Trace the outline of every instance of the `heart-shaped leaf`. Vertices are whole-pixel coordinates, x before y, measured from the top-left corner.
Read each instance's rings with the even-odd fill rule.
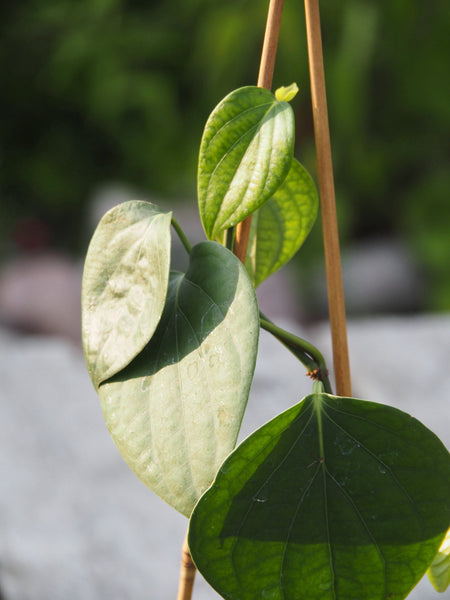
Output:
[[[445,538],[432,562],[428,571],[428,576],[432,584],[437,591],[443,593],[450,585],[450,529],[449,529]]]
[[[450,520],[450,455],[438,438],[411,416],[391,407],[355,399],[334,397],[323,393],[313,393],[297,405],[275,418],[244,441],[224,462],[213,484],[196,505],[190,521],[189,544],[194,561],[205,578],[226,599],[252,600],[256,598],[326,600],[403,600],[428,568],[448,528]]]
[[[243,220],[273,195],[288,173],[293,156],[294,138],[294,116],[291,106],[286,102],[278,102],[272,93],[262,88],[247,86],[234,91],[221,101],[211,114],[206,124],[200,147],[198,173],[198,198],[200,215],[208,239],[216,239],[221,232]]]
[[[249,240],[246,267],[255,287],[289,261],[302,245],[309,233],[316,219],[318,207],[318,195],[314,182],[306,170],[298,161],[293,159],[289,173],[274,195],[253,214]]]
[[[175,273],[171,276],[165,309],[159,325],[151,341],[141,354],[123,371],[100,386],[99,393],[106,423],[120,452],[131,468],[145,484],[180,512],[189,516],[196,501],[212,481],[223,459],[234,447],[247,401],[256,359],[259,331],[259,314],[253,287],[242,264],[231,252],[215,242],[203,242],[192,249],[187,274]]]
[[[82,333],[84,354],[91,379],[96,387],[102,382],[121,370],[143,349],[155,331],[163,310],[167,289],[170,266],[170,233],[171,213],[162,212],[153,204],[142,201],[130,201],[117,206],[103,216],[92,238],[85,261],[82,288]]]

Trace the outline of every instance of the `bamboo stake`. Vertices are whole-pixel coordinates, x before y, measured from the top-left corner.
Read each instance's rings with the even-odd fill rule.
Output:
[[[182,548],[181,557],[181,561],[178,592],[177,595],[177,600],[191,600],[193,588],[196,572],[196,568],[192,560],[189,549],[186,535]]]
[[[270,0],[259,71],[257,86],[271,90],[279,33],[284,0]],[[251,223],[251,215],[236,226],[234,250],[235,255],[245,264],[249,236]]]
[[[319,187],[321,206],[329,312],[336,386],[337,395],[352,396],[344,298],[336,208],[326,94],[319,8],[319,0],[305,0],[306,29],[307,33],[312,104],[317,158]]]
[[[282,11],[284,0],[270,0],[258,77],[257,85],[270,90],[272,83],[281,19]],[[186,538],[183,544],[177,600],[191,600],[196,569],[191,557]],[[234,252],[244,265],[246,256],[251,222],[251,216],[237,225],[236,230],[234,248]]]

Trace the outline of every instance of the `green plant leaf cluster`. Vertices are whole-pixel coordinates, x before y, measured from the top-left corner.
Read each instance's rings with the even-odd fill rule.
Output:
[[[250,600],[256,598],[307,598],[311,600],[402,600],[422,577],[440,545],[450,519],[450,461],[448,452],[438,438],[412,417],[394,408],[351,398],[340,398],[316,392],[271,421],[249,437],[224,462],[213,484],[196,506],[190,520],[189,543],[192,555],[199,569],[215,589],[226,599]]]
[[[82,308],[83,345],[88,370],[99,395],[107,426],[122,456],[143,482],[151,489],[187,517],[210,484],[225,456],[234,448],[250,390],[256,358],[259,330],[259,314],[254,287],[293,256],[310,230],[317,211],[317,195],[312,180],[301,165],[293,159],[293,113],[289,104],[277,101],[269,91],[252,86],[235,90],[214,110],[206,126],[200,150],[199,169],[199,204],[208,237],[216,237],[232,224],[257,211],[247,266],[252,278],[231,251],[214,241],[203,242],[191,248],[178,224],[174,225],[190,255],[187,273],[171,272],[171,214],[143,201],[130,201],[116,207],[103,216],[94,234],[87,253],[83,277]],[[271,222],[274,235],[267,235]]]
[[[193,559],[208,582],[227,600],[306,598],[314,600],[403,600],[428,569],[433,585],[442,590],[448,586],[448,552],[444,537],[450,526],[450,455],[440,440],[413,417],[390,407],[362,400],[333,397],[324,358],[313,345],[280,328],[259,313],[254,289],[298,252],[317,216],[318,199],[313,179],[293,156],[294,122],[291,106],[264,89],[249,86],[237,89],[218,104],[207,121],[200,147],[198,174],[199,211],[208,240],[192,247],[170,214],[147,202],[133,201],[115,207],[102,218],[89,246],[83,277],[83,346],[89,373],[98,392],[106,424],[120,452],[133,471],[152,490],[190,520],[189,544]],[[256,431],[234,451],[255,368],[260,324],[286,346],[307,368],[315,382],[312,394]],[[233,249],[235,224],[251,215],[252,221],[245,267],[225,244]],[[171,223],[179,235],[190,259],[186,272],[171,271]],[[280,92],[280,99],[293,94],[293,86]]]
[[[253,214],[253,223],[246,266],[254,285],[258,285],[292,258],[306,239],[316,219],[318,207],[318,197],[314,182],[303,166],[293,158],[295,130],[293,110],[288,102],[278,100],[270,91],[254,86],[247,86],[233,91],[220,102],[212,112],[206,124],[200,146],[198,172],[198,199],[200,215],[207,237],[211,239],[219,238],[224,232]],[[289,97],[294,97],[298,86],[294,83]],[[285,94],[283,87],[280,93]]]
[[[170,213],[163,213],[150,203],[134,201],[117,206],[104,216],[95,232],[87,255],[83,280],[83,345],[89,372],[98,392],[107,426],[123,458],[146,485],[180,512],[188,516],[199,497],[211,482],[224,458],[234,447],[247,401],[256,359],[259,331],[259,316],[254,290],[242,264],[230,251],[215,242],[202,242],[191,249],[187,273],[170,272]]]

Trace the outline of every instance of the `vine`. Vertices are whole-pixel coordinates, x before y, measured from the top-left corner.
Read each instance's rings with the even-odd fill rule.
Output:
[[[88,371],[99,396],[106,424],[123,458],[148,487],[189,519],[188,535],[183,545],[178,600],[190,600],[196,568],[222,597],[231,600],[306,598],[313,600],[402,600],[428,570],[436,589],[446,589],[450,575],[447,531],[450,524],[450,456],[442,442],[419,421],[390,406],[352,398],[321,44],[318,0],[305,0],[305,8],[331,326],[337,395],[333,394],[324,357],[316,347],[275,324],[260,313],[254,289],[294,256],[310,233],[320,202],[313,179],[294,156],[294,113],[290,103],[299,89],[295,84],[270,92],[282,5],[280,0],[271,0],[258,84],[233,90],[216,107],[207,120],[200,145],[198,171],[198,208],[207,240],[193,246],[171,214],[146,201],[129,201],[114,208],[101,219],[87,251],[82,292],[83,344]],[[261,327],[274,335],[305,367],[313,382],[312,393],[267,423],[235,448],[253,377]],[[171,229],[176,231],[190,260],[186,273],[171,270]]]

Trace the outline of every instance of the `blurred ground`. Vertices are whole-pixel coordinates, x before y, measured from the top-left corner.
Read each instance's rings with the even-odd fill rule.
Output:
[[[2,414],[0,421],[0,588],[6,600],[113,600],[175,597],[180,548],[186,528],[186,520],[144,487],[121,459],[106,429],[96,395],[87,375],[81,353],[72,343],[60,338],[20,336],[0,328],[0,403]],[[355,395],[390,404],[412,413],[450,445],[450,414],[447,407],[450,394],[450,374],[447,365],[450,348],[450,316],[410,318],[383,318],[349,322],[349,338]],[[263,331],[255,379],[241,438],[311,391],[311,381],[304,376],[304,368],[272,338]],[[306,331],[294,325],[294,331],[315,341],[329,359],[329,335],[325,325]],[[410,596],[411,600],[437,600],[442,597],[425,580]],[[211,600],[218,597],[199,577],[196,586],[194,600]]]

